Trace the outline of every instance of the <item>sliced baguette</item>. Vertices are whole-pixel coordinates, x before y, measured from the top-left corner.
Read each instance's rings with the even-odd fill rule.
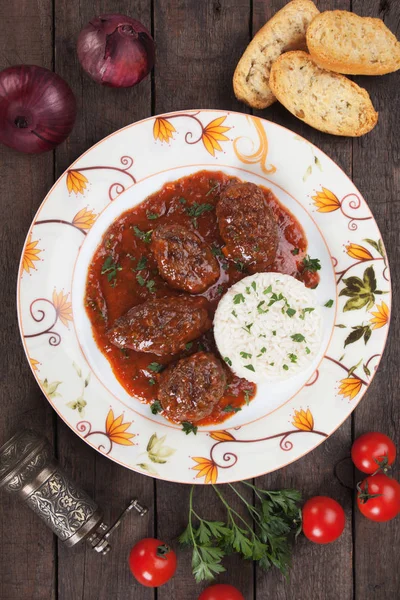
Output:
[[[297,49],[306,49],[306,30],[312,20],[319,12],[312,0],[292,0],[272,17],[258,32],[248,46],[238,64],[233,77],[233,86],[236,97],[253,108],[262,109],[267,107],[274,102],[275,98],[268,84],[270,70],[273,62],[285,51]]]
[[[377,123],[378,115],[373,106],[367,92],[344,76],[320,68],[306,52],[294,51],[283,54],[272,66],[270,77],[270,84],[272,91],[276,97],[291,113],[311,126],[324,132],[342,136],[360,136],[370,131]]]
[[[319,14],[312,22],[307,31],[307,45],[312,58],[321,66],[332,71],[347,74],[381,75],[395,71],[400,68],[400,45],[395,36],[380,19],[359,16],[347,11],[335,10]]]

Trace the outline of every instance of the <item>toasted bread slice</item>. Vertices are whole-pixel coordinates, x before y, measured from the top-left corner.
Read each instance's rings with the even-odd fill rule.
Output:
[[[400,45],[395,36],[380,19],[359,16],[347,11],[335,10],[319,14],[312,22],[307,31],[307,46],[312,57],[321,67],[340,73],[349,74],[380,75],[395,71],[400,68]]]
[[[267,107],[274,102],[275,98],[268,84],[270,70],[273,62],[285,51],[299,49],[306,50],[306,30],[312,20],[319,12],[312,0],[292,0],[272,17],[258,32],[248,46],[238,64],[233,77],[233,86],[236,97],[253,108],[262,109]]]
[[[376,124],[378,116],[366,91],[344,76],[320,68],[306,52],[294,51],[283,54],[272,66],[270,77],[270,87],[277,99],[293,114],[313,127],[327,133],[343,136],[360,136],[370,131]]]

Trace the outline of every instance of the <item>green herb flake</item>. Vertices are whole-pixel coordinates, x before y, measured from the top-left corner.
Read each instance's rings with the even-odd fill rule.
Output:
[[[296,310],[292,309],[293,308],[288,308],[286,311],[286,313],[290,318],[294,316],[296,314]]]
[[[125,358],[129,358],[129,353],[127,349],[125,348],[120,348],[120,350],[121,352],[124,357]]]
[[[240,407],[235,407],[231,405],[226,405],[222,410],[223,412],[230,413],[236,413],[242,410],[241,409]]]
[[[235,267],[237,271],[242,272],[244,272],[246,268],[246,264],[238,260],[234,260]]]
[[[198,427],[189,422],[184,422],[186,421],[182,422],[182,431],[185,432],[186,435],[188,435],[192,432],[195,436],[197,434],[198,428]]]
[[[306,313],[310,313],[314,311],[316,309],[311,307],[307,307],[303,309],[301,309],[300,319],[302,320],[306,319],[305,318]]]
[[[271,361],[270,366],[274,366],[274,364],[276,363],[272,362]]]
[[[152,413],[152,414],[156,415],[157,414],[163,410],[161,404],[157,399],[150,404],[150,409]]]
[[[153,220],[158,219],[160,215],[159,214],[148,211],[147,211],[146,215],[149,220]]]
[[[243,327],[241,328],[243,329],[248,333],[250,334],[252,332],[250,331],[252,326],[253,326],[253,323],[248,323],[250,324],[247,324]]]
[[[215,245],[214,244],[211,248],[211,251],[214,256],[219,256],[217,257],[223,258],[224,256],[222,249]]]
[[[111,286],[115,287],[116,283],[117,273],[122,270],[121,266],[113,260],[112,256],[108,256],[105,260],[102,266],[101,273],[102,275],[105,274],[107,275],[107,279]]]
[[[186,350],[190,350],[192,348],[193,344],[193,342],[189,342],[185,344],[185,348]]]
[[[148,380],[149,385],[153,385],[152,386],[156,384],[156,381],[153,377]]]
[[[146,287],[151,293],[155,293],[156,289],[155,288],[155,282],[154,280],[150,280],[146,282]]]
[[[136,279],[140,286],[145,286],[146,282],[144,278],[142,277],[140,273],[139,272],[136,276]]]
[[[133,228],[134,230],[135,236],[145,243],[149,243],[151,242],[153,230],[148,230],[150,231],[145,232],[141,230],[135,225]]]
[[[218,285],[217,288],[217,293],[220,295],[222,295],[224,291],[224,287],[222,285]]]
[[[264,295],[271,293],[272,293],[272,285],[268,286],[263,292],[263,294],[266,294]]]
[[[254,372],[255,372],[255,369],[253,365],[251,364],[247,365],[244,365],[244,368],[246,368],[251,371]]]
[[[179,199],[179,203],[184,204],[186,204],[186,199],[184,197],[180,197]]]
[[[252,287],[255,292],[256,290],[256,283],[254,280],[251,284],[251,288]]]
[[[241,350],[240,355],[241,357],[245,359],[250,358],[252,358],[252,354],[242,351]]]
[[[288,369],[289,371],[289,369],[288,365],[284,364],[282,368],[287,371]]]
[[[331,299],[327,301],[324,306],[328,308],[331,308],[333,306],[334,302],[334,301],[335,300]]]
[[[190,206],[185,208],[186,214],[192,218],[193,226],[197,229],[198,225],[197,218],[203,215],[204,213],[212,211],[214,209],[214,205],[205,203],[203,204],[199,204],[195,202]]]
[[[307,347],[306,346],[305,350],[307,354],[310,354],[311,352],[311,350]]]
[[[294,353],[290,353],[288,356],[290,360],[292,363],[296,363],[297,361],[297,357],[298,359],[297,355],[293,354]]]
[[[302,260],[303,271],[307,271],[314,272],[319,271],[321,268],[320,260],[318,259],[313,259],[308,255]]]
[[[231,367],[232,366],[232,362],[230,358],[228,357],[224,357],[224,360],[228,365],[229,366]]]
[[[244,304],[245,300],[244,295],[240,293],[238,294],[236,294],[233,298],[233,303],[236,304],[240,304],[242,301]]]
[[[251,390],[245,389],[244,392],[244,398],[247,406],[248,406],[250,402]]]
[[[237,314],[235,310],[232,310],[231,313],[235,318],[237,318]]]
[[[152,362],[147,366],[148,370],[152,371],[153,372],[158,373],[163,370],[164,366],[161,364],[156,362]]]
[[[299,254],[299,248],[293,248],[291,251],[292,255],[296,255],[295,256]]]
[[[141,256],[136,267],[133,267],[133,271],[139,271],[145,269],[147,266],[147,259],[145,256]]]
[[[291,335],[291,339],[295,342],[300,342],[298,343],[304,342],[306,341],[305,336],[299,333],[298,333]]]
[[[219,187],[219,183],[217,181],[209,190],[206,194],[206,196],[208,196],[212,193]],[[210,181],[210,185],[214,182]]]
[[[272,333],[273,336],[276,336],[276,330],[273,330]]]

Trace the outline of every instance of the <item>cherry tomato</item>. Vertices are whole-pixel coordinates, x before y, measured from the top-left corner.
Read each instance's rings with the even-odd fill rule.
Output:
[[[369,519],[375,521],[382,522],[390,520],[397,516],[400,512],[400,484],[396,481],[384,474],[379,473],[375,475],[367,477],[358,487],[357,502],[358,507],[361,513]]]
[[[370,432],[364,434],[357,438],[353,444],[351,451],[352,460],[356,467],[361,471],[370,474],[375,473],[380,467],[384,470],[394,462],[396,455],[396,449],[394,444],[390,438],[384,434],[377,432]]]
[[[215,584],[205,589],[199,596],[198,600],[245,600],[243,595],[234,587],[228,584]]]
[[[322,496],[317,496],[308,500],[303,507],[302,512],[302,529],[305,536],[311,541],[316,543],[325,544],[332,542],[338,538],[343,532],[345,525],[345,514],[343,509],[339,503],[330,497]]]
[[[138,542],[132,549],[129,556],[129,563],[131,571],[135,578],[143,585],[149,587],[157,587],[166,583],[174,574],[176,570],[177,561],[175,552],[166,544],[159,540],[152,538],[145,538]]]

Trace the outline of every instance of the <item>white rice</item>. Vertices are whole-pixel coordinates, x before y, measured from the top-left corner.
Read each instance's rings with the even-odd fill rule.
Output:
[[[315,293],[291,276],[277,273],[259,273],[245,278],[231,287],[221,299],[214,317],[214,335],[219,352],[225,361],[237,375],[255,383],[288,379],[306,369],[316,356],[320,348],[322,335],[320,310],[316,303]]]

